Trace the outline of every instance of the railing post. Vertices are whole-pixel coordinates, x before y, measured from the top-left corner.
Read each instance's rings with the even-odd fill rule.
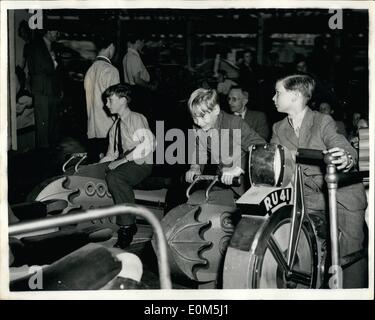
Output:
[[[338,228],[337,205],[337,199],[336,199],[338,183],[338,178],[336,166],[330,162],[334,159],[329,153],[323,158],[327,166],[326,169],[325,180],[327,184],[329,199],[329,218],[331,246],[331,262],[332,264],[329,270],[330,273],[332,273],[329,283],[331,289],[342,289],[343,278],[342,271],[340,264],[340,258],[339,241]]]

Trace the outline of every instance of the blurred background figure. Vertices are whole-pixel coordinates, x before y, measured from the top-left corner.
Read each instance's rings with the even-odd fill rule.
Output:
[[[218,73],[218,79],[217,92],[226,96],[227,96],[231,88],[232,87],[237,85],[237,83],[227,78],[227,72],[224,70],[219,70]]]
[[[33,101],[32,96],[30,92],[26,86],[26,79],[25,72],[18,65],[16,68],[16,78],[17,82],[16,95],[16,106],[17,124],[17,128],[19,135],[22,132],[29,131],[34,128],[35,123],[34,114]]]
[[[122,60],[124,76],[124,82],[132,86],[133,101],[132,106],[134,110],[133,111],[139,112],[146,116],[147,119],[151,127],[153,122],[153,96],[152,91],[157,90],[157,84],[152,82],[151,79],[150,74],[143,62],[141,54],[145,44],[145,37],[139,34],[128,36],[127,47],[127,52]]]
[[[23,48],[22,61],[20,66],[23,71],[26,68],[27,64],[27,58],[29,54],[30,48],[30,44],[32,36],[32,33],[28,25],[27,21],[23,20],[22,20],[19,25],[18,30],[18,34],[21,39],[24,40],[25,43]]]
[[[335,119],[337,129],[337,133],[344,135],[347,139],[348,137],[348,136],[345,124],[344,122],[337,119],[336,119],[335,115],[335,111],[332,107],[328,102],[321,102],[319,108],[319,112],[324,113],[322,114],[327,114],[331,116]]]
[[[86,73],[84,81],[84,86],[86,94],[87,120],[88,154],[89,162],[94,163],[98,162],[100,158],[100,154],[106,154],[108,147],[108,132],[114,121],[110,116],[109,112],[104,108],[105,104],[102,99],[102,95],[107,88],[120,82],[119,70],[113,66],[111,61],[115,52],[114,40],[107,35],[97,38],[96,45],[99,52],[94,62]]]
[[[206,78],[204,78],[199,81],[200,82],[200,86],[198,86],[207,90],[211,89],[211,84],[210,86],[208,79]]]
[[[314,46],[310,58],[310,62],[312,73],[323,82],[329,80],[329,74],[331,69],[332,59],[331,44],[328,38],[324,36],[317,36],[314,41]]]
[[[359,145],[359,129],[363,128],[367,128],[369,127],[367,117],[366,119],[365,115],[358,112],[354,112],[352,116],[352,128],[349,135],[349,140],[353,147],[357,149],[358,151]]]
[[[58,118],[60,103],[62,94],[58,58],[58,53],[55,44],[59,36],[59,32],[53,28],[48,29],[47,24],[42,34],[31,41],[28,47],[26,60],[30,76],[31,91],[34,99],[35,124],[36,128],[36,147],[41,148],[56,147],[58,140]]]
[[[300,54],[298,54],[295,56],[294,67],[294,72],[305,74],[308,73],[308,65],[307,60],[305,56]]]
[[[239,85],[245,90],[255,99],[257,99],[258,80],[259,72],[259,67],[255,61],[253,52],[248,49],[244,51],[242,60],[239,64]]]
[[[225,110],[228,110],[228,96],[229,92],[232,87],[237,85],[237,83],[232,80],[227,78],[227,72],[224,70],[220,69],[219,71],[218,69],[218,79],[217,90],[219,101],[220,106]]]

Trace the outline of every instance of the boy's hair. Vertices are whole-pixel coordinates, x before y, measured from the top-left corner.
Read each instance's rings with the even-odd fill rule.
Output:
[[[97,35],[93,40],[94,43],[98,51],[108,48],[111,44],[115,44],[116,42],[114,36],[112,35],[108,32],[108,33]]]
[[[127,40],[129,43],[134,44],[135,44],[137,40],[144,41],[146,40],[146,38],[145,34],[141,33],[137,33],[139,34],[132,34],[128,35]]]
[[[208,89],[199,88],[192,93],[189,99],[188,104],[189,109],[192,115],[196,117],[201,117],[208,113],[210,113],[218,103],[218,98],[216,90],[212,89]]]
[[[313,92],[315,88],[315,80],[311,77],[307,75],[291,75],[280,79],[276,82],[282,82],[283,85],[286,90],[293,91],[297,91],[301,93],[307,100],[308,101],[311,99]]]
[[[109,87],[105,90],[102,96],[103,97],[103,101],[107,101],[105,100],[113,95],[115,95],[119,98],[125,97],[127,100],[128,104],[130,104],[132,94],[130,85],[126,84],[117,84]]]

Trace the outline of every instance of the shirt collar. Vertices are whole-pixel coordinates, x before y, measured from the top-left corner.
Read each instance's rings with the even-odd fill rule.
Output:
[[[104,60],[111,64],[111,60],[107,57],[102,55],[99,55],[95,58],[101,60]]]
[[[131,48],[128,48],[128,52],[131,52],[138,56],[139,56],[139,52],[135,49]]]
[[[119,118],[124,122],[126,118],[128,118],[131,112],[130,108],[128,106],[123,112]]]
[[[242,119],[244,119],[247,111],[247,107],[246,106],[241,110],[243,111],[233,113],[238,116],[241,116]]]
[[[288,120],[290,124],[294,129],[299,128],[300,128],[304,117],[308,108],[306,106],[301,112],[296,115],[292,116],[294,117],[288,116]]]

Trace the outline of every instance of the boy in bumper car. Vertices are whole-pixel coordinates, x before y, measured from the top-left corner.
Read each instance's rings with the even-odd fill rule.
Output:
[[[315,86],[315,82],[309,75],[290,75],[276,82],[274,101],[278,112],[287,113],[287,117],[274,124],[271,143],[281,144],[287,148],[293,153],[299,148],[316,149],[331,153],[337,159],[332,161],[337,167],[338,171],[346,172],[355,169],[358,157],[356,150],[352,147],[345,137],[337,132],[335,122],[331,116],[309,109],[308,104]],[[363,248],[364,236],[364,215],[367,204],[364,186],[361,182],[337,188],[337,205],[339,232],[340,255],[344,256]],[[327,192],[324,181],[325,169],[318,165],[302,165],[304,181],[304,192],[306,209],[314,221],[327,226],[328,200],[326,196]],[[343,287],[349,288],[364,287],[366,275],[365,261],[362,260],[345,269]],[[318,236],[330,233],[324,228],[318,228]]]

